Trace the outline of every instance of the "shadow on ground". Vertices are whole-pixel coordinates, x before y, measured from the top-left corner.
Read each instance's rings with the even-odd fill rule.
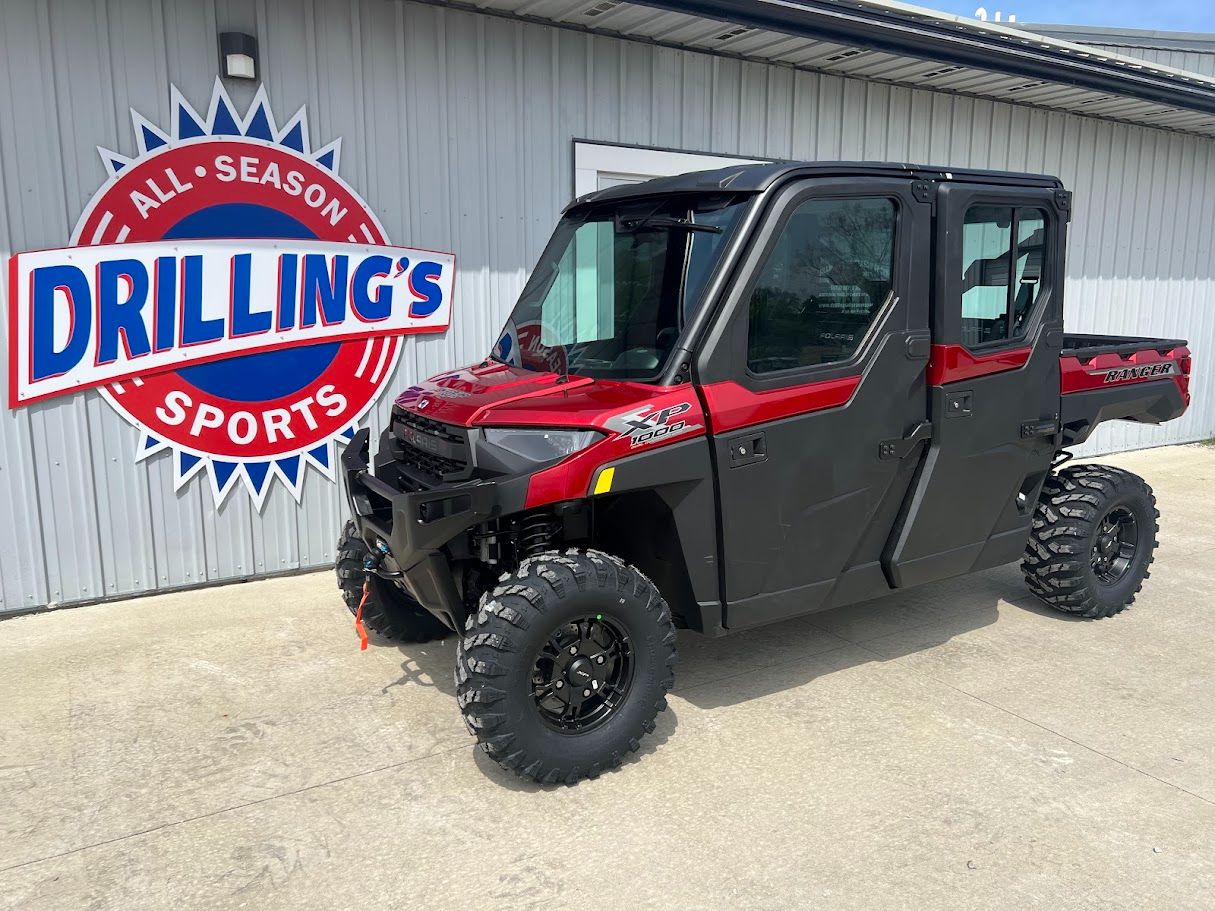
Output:
[[[996,622],[1000,602],[1067,622],[1074,619],[1045,607],[1026,591],[1018,567],[1012,565],[880,598],[714,639],[689,631],[680,631],[676,684],[672,695],[703,709],[736,704],[809,683],[822,673],[834,673],[867,662],[893,660],[934,647],[960,635]],[[386,686],[432,686],[454,698],[454,637],[442,641],[419,644],[401,644],[373,638],[374,646],[398,651],[401,657],[401,677]],[[647,745],[660,742],[674,725],[670,712],[654,737],[647,738]],[[805,659],[837,651],[837,661],[824,662]],[[799,665],[804,667],[804,677],[796,672]],[[746,687],[737,685],[745,674]]]
[[[399,651],[401,659],[401,677],[385,686],[385,690],[413,685],[432,687],[454,698],[456,693],[454,677],[455,663],[455,636],[449,636],[445,639],[426,643],[400,643],[377,637],[371,638],[371,645],[385,649]]]
[[[1017,566],[1008,566],[834,609],[717,639],[681,632],[680,663],[674,694],[703,709],[732,705],[808,684],[819,676],[836,673],[862,664],[894,660],[935,647],[955,637],[997,622],[1000,602],[1020,608],[1063,616],[1043,607],[1027,591]],[[832,654],[832,661],[810,661],[813,656]]]
[[[1062,622],[1083,622],[1048,608],[1028,593],[1016,564],[875,599],[713,639],[688,630],[679,631],[679,660],[672,697],[704,710],[735,705],[808,684],[817,679],[868,663],[896,660],[940,645],[953,638],[997,622],[1000,604],[1055,618]],[[398,651],[401,658],[401,677],[384,687],[433,686],[454,699],[455,640],[451,637],[441,641],[412,645],[373,638],[375,647]],[[479,749],[472,749],[475,765],[486,777],[504,788],[530,792],[562,788],[523,780],[501,768]],[[679,719],[672,705],[656,719],[656,731],[642,741],[642,749],[626,758],[622,769],[660,748],[673,735]]]
[[[560,790],[571,786],[562,783],[542,784],[521,778],[515,772],[502,768],[480,748],[474,748],[473,753],[474,764],[487,778],[506,789],[530,793]],[[673,705],[669,704],[665,711],[659,713],[655,720],[655,731],[641,739],[640,749],[636,752],[627,754],[619,768],[606,770],[601,774],[605,776],[620,773],[645,757],[657,751],[670,739],[678,725],[678,716]]]

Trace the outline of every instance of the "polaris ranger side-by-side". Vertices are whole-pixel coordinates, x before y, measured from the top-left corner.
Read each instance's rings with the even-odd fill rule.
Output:
[[[1075,335],[1063,331],[1064,251],[1071,196],[1054,177],[871,163],[779,163],[684,175],[590,194],[568,207],[488,359],[412,387],[397,399],[372,465],[366,429],[348,447],[342,459],[353,515],[340,546],[338,578],[350,608],[382,634],[421,641],[455,631],[457,699],[469,728],[489,756],[527,778],[571,783],[616,765],[651,730],[673,681],[677,627],[720,635],[1019,560],[1031,591],[1054,608],[1088,618],[1109,617],[1132,603],[1152,561],[1158,519],[1152,492],[1140,478],[1112,467],[1062,464],[1099,422],[1112,419],[1157,423],[1178,417],[1189,404],[1190,354],[1181,340]]]

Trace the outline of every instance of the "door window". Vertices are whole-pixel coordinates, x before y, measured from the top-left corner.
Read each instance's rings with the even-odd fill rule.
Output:
[[[817,198],[802,203],[788,221],[763,264],[749,303],[748,368],[754,373],[764,373],[847,360],[856,351],[873,320],[892,293],[896,212],[894,200],[886,198]]]
[[[1023,337],[1042,288],[1046,246],[1046,213],[1041,209],[1004,206],[978,205],[967,210],[963,225],[962,248],[961,340],[968,348]]]

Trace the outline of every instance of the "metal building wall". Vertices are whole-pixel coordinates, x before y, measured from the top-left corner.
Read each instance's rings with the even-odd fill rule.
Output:
[[[1211,51],[1201,51],[1121,44],[1100,44],[1092,42],[1082,42],[1095,49],[1137,58],[1150,62],[1209,76],[1215,76],[1215,42]]]
[[[1215,337],[1212,255],[1215,218],[1215,142],[1021,107],[695,54],[405,2],[264,0],[252,3],[187,0],[10,0],[0,5],[0,253],[63,245],[83,205],[105,176],[94,146],[134,152],[127,107],[167,124],[170,82],[200,107],[209,96],[216,66],[215,34],[222,28],[250,31],[259,37],[262,76],[280,118],[306,103],[315,141],[344,137],[341,175],[375,207],[392,241],[457,252],[456,320],[447,336],[409,339],[390,389],[481,356],[490,344],[572,188],[571,139],[580,138],[758,157],[889,159],[1058,173],[1077,194],[1067,290],[1070,329],[1188,336],[1196,353],[1195,407],[1185,419],[1160,429],[1131,426],[1102,429],[1089,450],[1105,451],[1202,438],[1215,434],[1215,391],[1207,359]],[[277,487],[259,515],[239,490],[218,510],[198,478],[176,496],[164,458],[134,465],[135,433],[93,392],[0,414],[0,612],[325,565],[344,512],[338,487],[314,476],[306,482],[302,508]],[[392,395],[388,394],[371,420],[377,433]]]

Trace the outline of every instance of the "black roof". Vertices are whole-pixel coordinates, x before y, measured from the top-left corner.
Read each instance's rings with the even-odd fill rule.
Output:
[[[762,192],[777,182],[789,177],[865,176],[894,177],[940,181],[956,181],[1051,188],[1062,188],[1062,182],[1053,176],[991,170],[961,169],[903,163],[875,162],[835,162],[783,161],[760,164],[746,164],[652,179],[641,183],[616,186],[585,195],[574,201],[571,206],[592,202],[596,203],[634,197],[690,192],[708,192],[725,190],[737,192]]]

